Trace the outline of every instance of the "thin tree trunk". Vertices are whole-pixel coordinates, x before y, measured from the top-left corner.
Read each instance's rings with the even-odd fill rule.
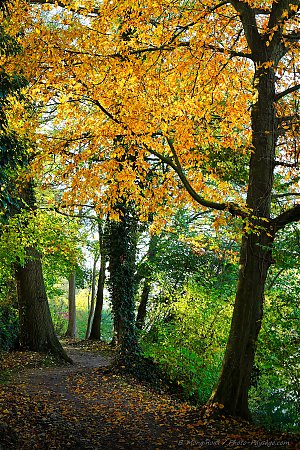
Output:
[[[287,268],[281,268],[277,273],[271,280],[268,284],[267,289],[270,290],[272,289],[275,283],[280,276],[286,269]]]
[[[102,225],[99,221],[99,235],[100,257],[100,267],[98,280],[95,309],[89,339],[94,340],[101,340],[101,323],[102,313],[104,298],[104,290],[106,274],[106,266],[107,256],[105,238],[105,232]]]
[[[152,278],[152,274],[153,270],[152,265],[155,259],[157,251],[157,247],[158,237],[157,235],[152,235],[150,239],[149,246],[146,259],[142,266],[141,274],[140,279],[144,278],[143,290],[142,291],[140,303],[138,307],[136,322],[136,326],[138,329],[142,329],[144,325],[146,317],[147,312],[147,308],[149,297],[151,290]]]
[[[69,276],[68,282],[69,286],[68,299],[68,327],[65,336],[71,338],[75,338],[76,336],[76,275],[74,270]]]
[[[95,255],[93,263],[92,275],[91,294],[91,303],[90,305],[88,319],[86,332],[85,339],[89,339],[91,329],[92,321],[94,314],[95,306],[96,286],[96,267],[98,259]]]
[[[101,260],[100,270],[99,272],[97,290],[96,298],[96,302],[93,320],[89,337],[89,339],[94,340],[101,340],[101,323],[103,306],[104,298],[105,273],[105,260]]]
[[[147,308],[149,297],[149,295],[151,291],[151,284],[150,280],[146,278],[144,281],[143,290],[142,289],[141,300],[138,309],[136,321],[136,326],[138,329],[142,329],[144,325],[146,317],[147,312]]]
[[[41,260],[39,253],[33,248],[27,249],[28,258],[23,266],[19,265],[16,269],[17,292],[19,307],[20,329],[19,343],[21,349],[49,353],[66,361],[72,362],[63,349],[55,333],[49,307],[43,278]]]

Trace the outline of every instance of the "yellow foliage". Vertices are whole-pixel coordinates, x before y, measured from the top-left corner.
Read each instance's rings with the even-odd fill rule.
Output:
[[[243,204],[245,190],[221,179],[211,164],[212,153],[230,149],[232,154],[250,155],[251,143],[251,109],[256,100],[256,92],[253,86],[254,66],[248,58],[239,57],[250,52],[245,36],[241,31],[240,17],[229,3],[215,8],[215,2],[204,0],[200,8],[167,0],[135,2],[131,1],[105,0],[95,6],[92,1],[72,2],[63,9],[46,5],[28,7],[27,2],[16,0],[10,30],[23,35],[24,53],[8,63],[20,66],[31,82],[27,95],[41,107],[42,118],[52,117],[51,125],[42,123],[37,129],[35,121],[24,122],[16,120],[16,127],[25,128],[35,141],[41,153],[32,163],[32,172],[41,173],[50,164],[55,167],[50,178],[44,177],[44,184],[56,182],[64,189],[63,203],[67,205],[93,203],[99,215],[111,213],[118,199],[129,199],[136,203],[140,217],[145,219],[154,212],[164,217],[175,206],[187,202],[195,204],[179,179],[181,173],[200,196],[215,202],[234,202]],[[291,26],[285,19],[297,11],[298,6],[293,3],[282,14],[283,24],[276,24],[269,29],[265,18],[260,19],[261,33],[267,35],[266,46],[270,46],[279,28],[283,32]],[[272,58],[261,62],[260,67],[269,71],[275,66]],[[281,83],[284,88],[290,70],[282,65],[277,69],[286,75]],[[250,7],[261,7],[261,2],[248,0]],[[264,8],[271,8],[273,1],[264,3]]]

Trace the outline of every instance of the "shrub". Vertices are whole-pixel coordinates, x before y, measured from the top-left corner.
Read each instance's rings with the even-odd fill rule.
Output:
[[[17,343],[18,339],[19,327],[18,312],[12,305],[4,303],[0,305],[0,348],[7,351],[15,347]]]
[[[250,391],[250,406],[253,418],[257,422],[262,424],[271,429],[276,429],[282,431],[295,431],[299,425],[300,412],[299,407],[300,390],[299,379],[300,362],[299,355],[299,316],[298,300],[299,294],[298,285],[294,291],[291,280],[286,289],[281,284],[281,288],[266,295],[262,327],[259,337],[255,363],[259,374],[256,385]]]
[[[184,296],[175,298],[171,304],[160,308],[160,317],[153,317],[153,323],[148,333],[143,334],[142,344],[145,355],[153,358],[173,382],[177,383],[181,388],[186,396],[202,403],[208,400],[219,373],[228,334],[232,309],[231,303],[217,291],[212,291],[208,294],[195,284],[190,284],[184,292]]]

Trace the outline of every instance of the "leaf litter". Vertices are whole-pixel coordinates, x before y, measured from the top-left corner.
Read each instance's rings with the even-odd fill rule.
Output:
[[[255,449],[259,448],[286,449],[299,449],[299,436],[268,432],[263,428],[255,426],[246,421],[215,415],[213,409],[192,406],[162,388],[158,390],[131,377],[116,373],[110,369],[111,351],[105,344],[86,343],[80,344],[74,343],[66,349],[76,363],[72,365],[58,366],[48,357],[46,366],[42,355],[31,352],[15,352],[2,356],[1,374],[9,372],[9,377],[0,383],[0,450],[31,450],[35,449],[50,450],[94,450],[98,449],[115,450],[198,449]]]

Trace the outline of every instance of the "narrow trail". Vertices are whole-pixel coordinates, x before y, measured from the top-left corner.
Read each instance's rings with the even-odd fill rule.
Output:
[[[112,450],[126,449],[131,450],[182,449],[202,449],[253,448],[292,449],[297,448],[296,443],[284,436],[275,437],[258,428],[245,422],[226,419],[217,420],[201,415],[200,411],[163,393],[158,393],[130,378],[125,378],[108,371],[110,358],[96,352],[86,351],[79,347],[70,346],[65,348],[74,361],[74,365],[59,367],[28,368],[14,375],[8,384],[0,385],[0,450],[66,450],[95,450],[99,449]]]
[[[25,386],[28,393],[52,394],[55,395],[63,392],[70,395],[69,389],[67,386],[67,379],[78,372],[87,370],[88,369],[98,369],[104,367],[108,367],[111,361],[110,357],[105,357],[98,353],[83,351],[80,347],[68,346],[64,346],[64,348],[75,364],[59,367],[40,368],[27,369],[14,376],[14,383]]]

